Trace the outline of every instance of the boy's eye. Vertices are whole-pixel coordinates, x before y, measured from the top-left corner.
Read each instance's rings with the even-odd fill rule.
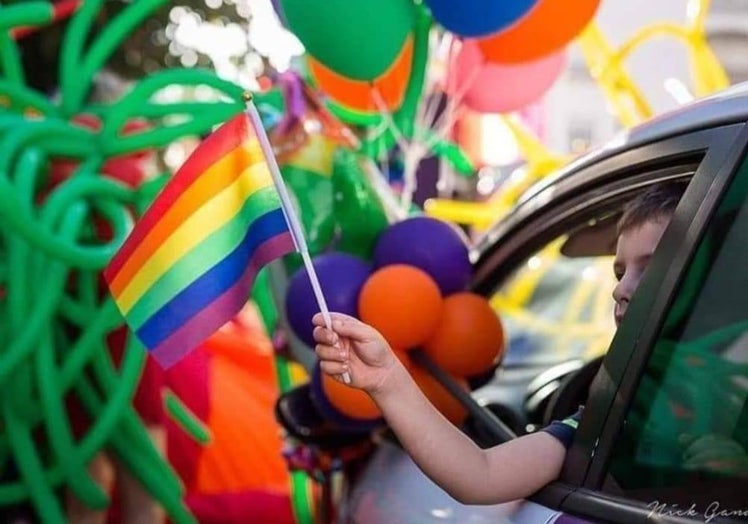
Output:
[[[620,282],[624,275],[624,273],[622,270],[616,269],[615,268],[614,273],[615,279]]]

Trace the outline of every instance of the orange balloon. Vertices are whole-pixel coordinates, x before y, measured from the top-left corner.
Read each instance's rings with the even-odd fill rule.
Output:
[[[501,355],[504,348],[504,335],[502,325],[498,316],[484,297],[468,292],[452,294],[443,301],[442,313],[436,330],[433,335],[424,345],[424,351],[438,365],[451,374],[464,377],[474,376],[488,371]]]
[[[385,338],[393,348],[408,349],[421,345],[433,334],[439,321],[443,301],[437,284],[427,273],[413,266],[402,264],[396,264],[383,267],[373,273],[364,284],[359,296],[358,309],[360,319],[377,329]]]
[[[381,411],[368,394],[361,390],[348,386],[333,378],[325,373],[321,373],[321,385],[325,396],[332,406],[342,414],[354,419],[367,420],[371,420],[376,419],[382,416]]]
[[[540,0],[528,14],[506,30],[489,37],[478,40],[478,45],[489,62],[508,63],[526,62],[538,59],[560,49],[569,43],[580,33],[593,17],[601,0]]]
[[[341,104],[350,108],[366,112],[380,112],[380,108],[375,101],[373,93],[373,87],[377,89],[385,105],[389,111],[394,111],[401,105],[410,74],[413,55],[413,38],[409,36],[401,52],[387,71],[371,82],[352,80],[331,70],[315,59],[311,55],[307,55],[308,64],[312,75],[320,89],[332,99]]]
[[[467,409],[435,378],[425,369],[412,363],[408,368],[412,377],[421,390],[439,412],[452,423],[458,426],[464,422],[468,413]],[[469,392],[469,386],[467,380],[456,377],[452,377],[460,387]]]

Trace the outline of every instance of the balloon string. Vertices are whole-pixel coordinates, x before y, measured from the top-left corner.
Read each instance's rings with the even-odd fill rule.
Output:
[[[445,34],[441,42],[448,41],[447,58],[444,77],[432,82],[433,86],[431,88],[427,85],[425,90],[426,96],[422,96],[418,105],[418,114],[415,129],[414,136],[417,141],[423,140],[426,136],[426,130],[431,128],[435,121],[440,106],[445,96],[434,87],[441,81],[443,82],[450,78],[449,71],[453,53],[455,40],[449,35]],[[431,56],[438,55],[438,48],[441,43],[437,41],[430,46],[435,49],[428,51]],[[435,67],[432,61],[429,69],[432,71],[431,77],[436,76],[432,73]],[[427,95],[431,92],[431,96]]]
[[[419,163],[425,154],[426,149],[422,145],[414,141],[408,141],[403,135],[395,123],[378,89],[372,85],[372,97],[379,111],[381,112],[389,130],[393,135],[404,156],[403,187],[400,206],[403,212],[407,214],[411,205],[413,193],[417,187],[416,170]]]
[[[455,93],[448,98],[447,105],[444,111],[433,126],[437,131],[427,142],[429,149],[433,147],[437,142],[443,140],[450,131],[464,110],[462,107],[462,100],[477,79],[479,74],[484,66],[485,62],[476,65],[471,69],[467,79],[459,84]]]
[[[395,123],[392,114],[389,110],[377,86],[371,85],[371,94],[378,111],[382,114],[383,120],[388,129],[392,134],[401,150],[405,151],[408,147],[408,142],[402,133],[400,129]]]
[[[391,172],[390,174],[390,170],[389,155],[384,141],[378,141],[378,155],[379,161],[382,166],[383,175],[389,183]]]
[[[397,221],[405,219],[408,215],[401,210],[389,184],[389,179],[388,181],[377,165],[372,159],[367,157],[362,160],[361,166],[367,178],[372,184],[375,191],[381,200],[385,210],[388,220]]]
[[[452,72],[454,70],[456,59],[458,55],[459,47],[456,43],[456,40],[450,36],[443,81],[444,81],[447,93],[453,92],[454,83],[456,80]],[[433,113],[428,115],[427,125],[430,127],[435,126],[437,117],[436,112],[437,112],[442,99],[442,97],[439,97],[433,107]]]
[[[414,194],[417,188],[417,168],[423,158],[428,150],[422,143],[412,143],[409,148],[404,151],[403,189],[401,195],[401,209],[407,214],[411,206]]]

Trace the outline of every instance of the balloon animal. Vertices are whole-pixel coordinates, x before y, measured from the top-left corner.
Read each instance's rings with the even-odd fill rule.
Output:
[[[124,38],[152,14],[166,0],[138,0],[130,3],[98,34],[88,35],[105,0],[81,1],[67,28],[61,47],[59,96],[52,100],[26,86],[19,48],[13,38],[23,29],[52,22],[56,7],[49,2],[35,1],[0,7],[0,336],[4,342],[0,351],[0,471],[17,471],[0,482],[0,507],[28,502],[43,522],[59,523],[67,521],[58,490],[65,488],[91,509],[106,509],[109,499],[87,472],[86,466],[103,448],[114,454],[177,523],[195,522],[182,500],[182,487],[173,470],[155,448],[131,402],[147,355],[131,338],[127,343],[119,366],[114,365],[105,338],[121,324],[121,318],[101,288],[99,274],[127,234],[138,211],[145,207],[161,177],[150,183],[126,185],[112,179],[111,162],[165,146],[182,137],[203,134],[242,108],[242,89],[205,70],[163,70],[140,80],[118,102],[94,108],[85,104],[95,76]],[[173,84],[186,87],[207,86],[228,101],[155,103],[152,95]],[[75,397],[91,423],[82,428],[74,428],[64,399]],[[134,130],[133,121],[148,123]]]

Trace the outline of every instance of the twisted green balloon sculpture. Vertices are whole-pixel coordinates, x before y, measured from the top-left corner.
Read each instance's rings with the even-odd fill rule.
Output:
[[[146,354],[131,338],[119,367],[114,366],[105,341],[106,334],[123,324],[118,311],[100,287],[99,275],[129,230],[135,214],[143,210],[154,193],[151,186],[132,189],[100,175],[102,166],[109,158],[167,145],[180,137],[204,133],[242,108],[241,88],[202,70],[165,70],[143,79],[117,103],[95,109],[84,106],[95,75],[125,37],[166,0],[135,0],[99,34],[91,36],[92,25],[105,0],[85,0],[71,20],[61,48],[59,98],[53,102],[26,86],[19,51],[9,32],[14,27],[49,23],[53,12],[50,3],[35,1],[0,7],[0,341],[0,474],[13,465],[19,476],[0,483],[0,507],[30,501],[43,523],[66,522],[59,495],[65,487],[91,508],[105,508],[110,501],[86,472],[86,465],[103,447],[112,452],[162,505],[175,523],[195,522],[184,505],[180,480],[154,447],[131,403]],[[225,102],[153,103],[153,95],[163,87],[174,85],[209,86],[224,96]],[[93,423],[80,440],[74,438],[63,399],[71,393],[79,399]],[[51,189],[46,176],[53,160],[77,161],[74,174]],[[70,123],[73,116],[88,112],[100,117],[103,127],[98,133]],[[134,118],[146,118],[151,125],[147,131],[122,135],[123,124]],[[104,242],[92,228],[94,216],[110,225],[114,238]]]

